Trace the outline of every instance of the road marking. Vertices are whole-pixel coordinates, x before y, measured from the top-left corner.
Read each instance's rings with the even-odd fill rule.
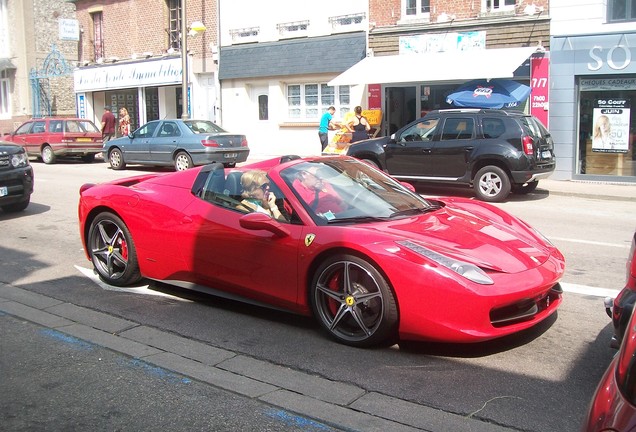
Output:
[[[192,302],[189,300],[175,296],[150,289],[148,285],[137,287],[131,287],[129,288],[112,286],[103,282],[95,273],[92,269],[85,268],[75,265],[75,268],[95,283],[101,288],[108,291],[122,292],[134,294],[148,295],[161,296],[185,302]]]
[[[603,288],[599,287],[594,287],[576,284],[567,283],[561,282],[560,284],[563,290],[567,292],[588,295],[600,297],[610,297],[615,298],[621,290],[616,289]]]
[[[554,237],[549,237],[550,240],[554,240],[561,241],[576,243],[587,244],[599,246],[614,247],[628,249],[632,246],[628,243],[626,244],[618,244],[614,243],[600,242],[588,240],[583,240],[570,238]]]

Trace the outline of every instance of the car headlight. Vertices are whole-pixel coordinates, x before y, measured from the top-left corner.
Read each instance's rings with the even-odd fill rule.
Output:
[[[25,166],[29,165],[28,157],[26,153],[20,153],[12,155],[11,159],[11,163],[14,168],[24,167]]]
[[[484,285],[489,285],[494,284],[494,281],[480,268],[474,264],[468,263],[445,256],[415,243],[411,241],[406,240],[397,242],[400,245],[443,266],[465,278],[476,283]]]

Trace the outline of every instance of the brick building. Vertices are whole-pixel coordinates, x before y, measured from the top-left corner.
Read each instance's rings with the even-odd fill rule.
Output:
[[[181,0],[131,0],[125,1],[107,0],[100,2],[85,0],[75,0],[76,12],[81,31],[79,61],[80,67],[74,72],[75,90],[79,115],[99,122],[105,106],[109,106],[117,117],[119,108],[125,107],[129,112],[133,129],[151,120],[168,117],[173,118],[182,117],[185,108],[189,117],[216,120],[219,107],[216,55],[217,49],[217,2],[199,2],[187,0],[185,13],[187,56],[187,86],[189,94],[184,107],[182,71],[183,67],[181,30],[183,22]]]
[[[78,57],[77,28],[74,24],[75,10],[73,5],[61,0],[0,0],[0,133],[7,133],[12,131],[24,121],[34,116],[75,116],[75,101],[73,90],[72,70],[76,66]]]

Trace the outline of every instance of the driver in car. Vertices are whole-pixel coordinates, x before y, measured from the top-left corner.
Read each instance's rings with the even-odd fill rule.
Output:
[[[345,203],[338,195],[330,184],[316,174],[318,167],[313,167],[306,170],[299,171],[298,176],[294,181],[292,186],[315,213],[320,214],[333,214],[343,211],[346,207]]]

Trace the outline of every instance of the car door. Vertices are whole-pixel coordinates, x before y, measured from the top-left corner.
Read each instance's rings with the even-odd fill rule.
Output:
[[[152,121],[134,131],[132,139],[123,138],[122,149],[125,155],[126,162],[150,162],[150,147],[151,141],[156,130],[159,125],[160,121]]]
[[[430,169],[430,158],[434,139],[439,121],[438,117],[427,117],[416,121],[399,130],[395,135],[395,139],[390,141],[385,148],[386,166],[390,174],[402,178],[417,177],[426,176]]]
[[[23,135],[22,138],[24,141],[24,145],[29,155],[40,155],[41,145],[46,142],[46,120],[37,120],[33,122],[33,123],[31,128],[29,132]],[[48,143],[52,146],[57,143]]]
[[[173,155],[178,145],[182,135],[177,122],[173,121],[163,121],[158,127],[154,136],[149,140],[150,156],[150,161],[165,164],[171,164],[173,160]]]
[[[29,152],[27,138],[29,135],[33,125],[33,121],[27,122],[21,125],[11,136],[11,141],[25,148],[26,151]],[[35,155],[39,155],[39,151],[38,153]],[[33,155],[30,152],[29,155]]]
[[[429,158],[430,164],[430,169],[427,175],[432,178],[441,178],[451,180],[462,178],[465,174],[469,166],[470,156],[476,145],[476,122],[474,116],[469,115],[453,116],[444,117],[441,125],[439,139],[435,141]]]

